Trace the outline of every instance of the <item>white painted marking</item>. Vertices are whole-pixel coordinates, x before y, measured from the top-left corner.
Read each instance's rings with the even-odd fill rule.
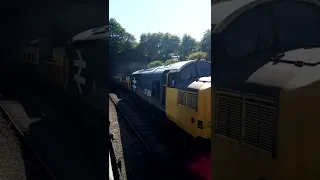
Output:
[[[133,81],[132,79],[133,85],[132,85],[134,92],[137,87],[136,86],[137,80],[136,82],[135,77],[133,77]]]
[[[79,94],[82,94],[82,91],[81,84],[85,85],[86,83],[86,78],[81,76],[81,73],[82,69],[86,68],[86,63],[82,58],[81,54],[79,50],[77,50],[77,53],[79,60],[75,60],[74,62],[74,66],[78,67],[79,68],[77,73],[74,75],[74,79],[77,83],[78,88],[79,92]]]
[[[151,91],[147,89],[144,89],[144,94],[149,97],[151,97]]]

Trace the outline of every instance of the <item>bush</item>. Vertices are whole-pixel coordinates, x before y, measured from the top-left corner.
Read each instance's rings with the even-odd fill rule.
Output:
[[[187,60],[194,60],[199,58],[202,59],[207,59],[208,58],[208,54],[205,52],[198,51],[200,52],[195,52],[189,55],[188,54]]]
[[[164,65],[163,64],[163,62],[158,60],[154,60],[156,61],[153,61],[149,63],[148,63],[147,67],[150,68],[160,66]]]
[[[173,59],[169,59],[164,62],[163,65],[167,65],[172,64],[180,61],[178,60],[180,59],[174,58]]]

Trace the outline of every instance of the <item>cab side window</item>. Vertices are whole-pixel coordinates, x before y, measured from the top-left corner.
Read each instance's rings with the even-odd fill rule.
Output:
[[[200,62],[202,63],[198,63],[196,64],[197,68],[198,78],[207,76],[211,76],[211,65],[210,63]]]
[[[175,76],[173,74],[169,74],[168,77],[168,87],[174,88],[175,87],[176,79],[175,81]]]
[[[196,68],[194,64],[189,64],[191,65],[187,65],[181,72],[181,79],[182,81],[189,80],[193,78],[196,78],[197,76],[196,72]]]

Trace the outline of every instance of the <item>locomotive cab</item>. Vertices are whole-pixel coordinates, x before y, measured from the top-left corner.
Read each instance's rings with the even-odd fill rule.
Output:
[[[165,66],[161,66],[147,69],[140,70],[133,72],[130,78],[131,91],[146,101],[148,104],[152,104],[156,108],[165,112],[168,119],[182,129],[191,136],[206,139],[211,139],[211,77],[210,79],[211,71],[211,62],[200,60],[190,60],[188,61],[183,61]]]
[[[27,48],[26,49],[25,48],[23,61],[27,67],[30,71],[31,77],[31,81],[36,82],[34,81],[41,82],[47,82],[47,75],[46,77],[47,71],[47,62],[51,60],[52,60],[52,50],[55,45],[54,39],[50,38],[44,38],[42,39],[33,40]]]
[[[214,114],[212,144],[212,174],[214,179],[232,180],[236,179],[257,180],[261,179],[270,180],[285,180],[320,179],[319,169],[320,165],[320,144],[318,139],[320,135],[319,111],[320,71],[320,40],[319,31],[320,3],[316,1],[299,0],[279,1],[268,1],[240,0],[225,2],[212,6],[213,24],[217,24],[212,33],[215,45],[213,51],[213,73],[212,80],[215,87],[215,99],[212,110]],[[295,20],[288,21],[289,17]]]
[[[183,129],[189,134],[194,137],[197,137],[207,139],[211,139],[211,76],[210,78],[211,70],[211,64],[206,61],[193,61],[187,64],[186,64],[178,69],[169,70],[166,91],[166,112],[168,119],[169,119]]]
[[[320,179],[320,174],[318,170],[320,163],[320,146],[318,142],[320,124],[318,120],[319,116],[317,103],[320,101],[319,93],[320,89],[319,56],[308,56],[311,54],[320,54],[320,48],[312,49],[297,49],[281,54],[282,58],[274,61],[269,62],[249,76],[247,80],[243,85],[249,90],[253,87],[264,89],[263,92],[270,91],[262,96],[261,91],[253,93],[248,91],[231,89],[232,88],[217,88],[216,93],[215,124],[213,142],[215,171],[221,179],[234,179],[239,176],[248,179],[262,177],[269,179]],[[295,61],[297,53],[302,59]],[[306,57],[301,57],[302,53]],[[230,174],[231,169],[234,173]]]

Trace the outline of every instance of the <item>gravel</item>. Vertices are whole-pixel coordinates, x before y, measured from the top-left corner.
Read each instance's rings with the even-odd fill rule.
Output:
[[[113,145],[114,143],[114,149],[115,155],[117,159],[121,160],[121,168],[122,176],[124,180],[134,180],[138,179],[141,180],[145,180],[156,179],[153,172],[154,172],[149,155],[139,139],[125,120],[125,119],[118,115],[117,111],[112,101],[109,99],[109,112],[110,128],[110,132],[114,138]]]
[[[121,140],[120,130],[118,121],[116,109],[114,106],[114,105],[110,99],[109,102],[109,111],[110,129],[111,129],[110,132],[113,136],[115,141],[114,140],[113,146],[114,144],[114,152],[117,160],[121,160],[122,167],[121,168],[122,176],[124,180],[127,180],[125,166],[123,156],[123,150]]]
[[[0,110],[0,180],[25,180],[26,178],[26,174],[24,162],[22,153],[21,148],[21,144],[19,139],[16,133],[8,119],[3,114],[2,110]]]

